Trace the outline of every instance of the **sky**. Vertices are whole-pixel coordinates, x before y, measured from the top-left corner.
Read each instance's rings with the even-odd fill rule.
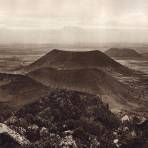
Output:
[[[144,43],[148,43],[148,4],[147,0],[0,0],[0,34],[1,32],[0,42],[35,42],[64,43],[68,42],[73,43],[80,43],[78,42],[87,43],[113,42]]]

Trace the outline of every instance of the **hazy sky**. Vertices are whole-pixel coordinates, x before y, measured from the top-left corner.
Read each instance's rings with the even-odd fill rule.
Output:
[[[127,42],[125,41],[134,42],[148,42],[148,0],[0,0],[0,29],[2,36],[0,39],[1,42],[4,42],[9,39],[10,42],[24,41],[29,42],[29,40],[35,41],[39,40],[48,42],[49,38],[52,43],[52,35],[54,38],[58,37],[58,32],[51,32],[51,30],[59,30],[64,27],[80,27],[87,35],[92,34],[90,36],[97,41],[110,42],[121,42],[119,41]],[[68,37],[73,35],[74,30],[70,30]],[[100,33],[99,37],[94,33]],[[36,35],[40,36],[38,40],[37,39]],[[92,39],[87,37],[87,40]],[[77,38],[72,38],[73,41]],[[61,38],[64,37],[62,33]],[[79,34],[78,28],[76,29]],[[35,35],[29,36],[34,33]],[[15,39],[13,38],[16,34]],[[67,34],[65,38],[67,39]],[[102,34],[102,39],[100,38]]]

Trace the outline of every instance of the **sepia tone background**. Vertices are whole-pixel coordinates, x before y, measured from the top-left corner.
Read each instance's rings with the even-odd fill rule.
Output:
[[[74,0],[33,0],[0,0],[0,43],[41,43],[78,44],[82,44],[95,45],[99,43],[148,43],[148,5],[146,0],[106,0]]]

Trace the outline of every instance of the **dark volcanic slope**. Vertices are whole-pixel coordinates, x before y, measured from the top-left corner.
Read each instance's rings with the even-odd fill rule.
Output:
[[[127,68],[126,68],[115,61],[103,53],[97,50],[91,51],[80,52],[76,51],[64,51],[53,49],[55,50],[53,50],[35,62],[25,68],[24,71],[30,72],[36,69],[47,67],[49,67],[61,69],[72,69],[91,68],[100,68],[104,69],[109,70],[113,69],[119,72],[128,71]]]
[[[110,49],[105,52],[108,56],[113,57],[126,57],[139,58],[143,56],[134,50],[135,49],[124,48],[118,49],[120,48],[112,48]]]
[[[44,96],[48,91],[47,87],[40,83],[26,76],[19,75],[7,74],[0,74],[0,105],[4,105],[5,104],[9,106],[12,106],[17,107],[28,103],[36,100],[42,96]]]
[[[102,93],[109,92],[109,90],[110,90],[116,93],[124,92],[123,86],[117,81],[115,79],[104,72],[100,70],[96,69],[87,69],[69,70],[58,70],[51,68],[42,68],[29,73],[28,72],[28,76],[37,81],[38,81],[47,86],[60,87],[65,88],[69,88],[78,90],[82,90],[86,92],[97,93]]]
[[[112,77],[100,70],[94,69],[89,69],[69,70],[57,70],[50,68],[44,68],[28,73],[28,76],[37,81],[38,81],[47,86],[55,88],[63,88],[75,90],[89,93],[101,95],[105,95],[109,96],[115,100],[115,98],[117,98],[121,101],[120,99],[122,98],[126,98],[124,97],[127,96],[128,90],[128,88],[123,85]]]

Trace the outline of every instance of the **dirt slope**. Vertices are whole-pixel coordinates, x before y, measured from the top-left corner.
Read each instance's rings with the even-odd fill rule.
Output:
[[[7,104],[5,105],[11,106],[18,107],[36,100],[42,96],[43,96],[47,93],[49,89],[47,87],[40,83],[26,76],[19,75],[7,74],[0,74],[0,105],[2,105]]]

